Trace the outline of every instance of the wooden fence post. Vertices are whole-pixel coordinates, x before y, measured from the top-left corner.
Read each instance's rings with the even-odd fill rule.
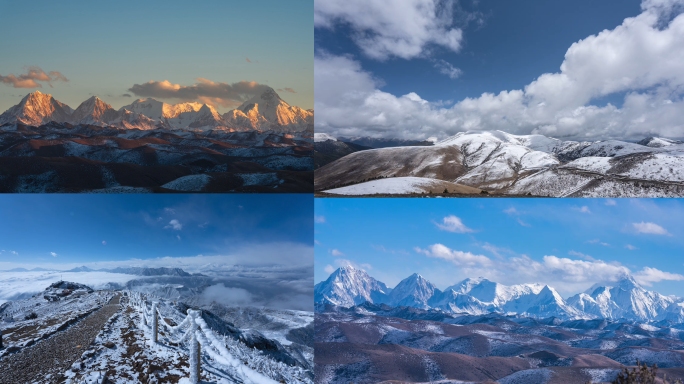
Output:
[[[198,360],[197,369],[197,374],[198,380],[201,379],[201,363],[200,365],[201,359],[201,345],[198,341],[197,343],[197,356]]]
[[[190,359],[190,384],[199,384],[200,369],[200,360],[201,360],[199,344],[197,340],[196,332],[197,328],[196,317],[198,311],[188,309],[188,316],[190,316],[190,328],[191,336],[189,349]]]
[[[158,339],[158,326],[157,309],[157,305],[158,303],[156,301],[152,303],[152,330],[153,334],[152,341],[156,343]]]

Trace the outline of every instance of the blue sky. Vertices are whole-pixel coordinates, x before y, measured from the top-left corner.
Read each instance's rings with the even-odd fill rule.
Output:
[[[674,64],[684,48],[684,39],[678,29],[684,22],[684,1],[632,0],[527,1],[523,2],[464,0],[400,0],[395,8],[387,9],[382,0],[316,0],[314,6],[315,46],[316,130],[335,135],[415,138],[444,137],[461,131],[499,129],[518,134],[536,133],[571,139],[636,139],[648,135],[682,137],[681,108],[684,78]],[[637,116],[645,117],[644,121],[635,121]]]
[[[331,270],[349,264],[365,269],[374,277],[392,286],[417,271],[442,289],[465,278],[483,276],[505,284],[540,282],[553,286],[566,296],[585,290],[595,283],[609,282],[626,270],[648,288],[667,294],[684,295],[684,224],[680,219],[684,214],[684,202],[674,199],[413,199],[408,205],[406,199],[315,199],[315,281],[319,282],[327,278]]]
[[[80,265],[98,266],[111,265],[127,265],[128,259],[149,260],[167,257],[221,256],[230,254],[234,263],[249,265],[284,264],[311,265],[310,255],[305,250],[311,248],[313,224],[311,219],[313,211],[310,195],[149,195],[17,195],[0,196],[0,217],[4,218],[0,223],[0,271],[16,267],[47,267],[65,269]],[[256,248],[264,250],[262,259],[245,250]]]
[[[73,108],[93,94],[118,108],[131,102],[138,97],[127,89],[134,85],[154,81],[190,86],[202,78],[217,83],[233,84],[242,81],[253,81],[277,89],[292,88],[296,93],[278,91],[290,104],[309,109],[313,107],[313,10],[311,1],[283,2],[262,0],[243,2],[210,1],[191,3],[174,0],[140,2],[128,0],[113,2],[72,1],[59,3],[40,0],[31,2],[3,2],[2,9],[5,16],[0,34],[0,51],[3,55],[0,76],[26,74],[30,67],[38,67],[47,73],[57,71],[70,81],[52,81],[52,88],[45,82],[38,82],[42,87],[14,88],[12,83],[0,84],[0,110],[5,110],[19,101],[21,97],[34,90],[49,93]],[[234,100],[212,100],[221,111],[229,109]],[[174,98],[165,100],[172,103],[182,101]],[[129,93],[133,97],[121,97]]]

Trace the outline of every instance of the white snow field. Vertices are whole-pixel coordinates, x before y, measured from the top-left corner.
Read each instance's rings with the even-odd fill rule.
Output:
[[[413,177],[395,177],[393,178],[379,179],[344,187],[326,190],[326,193],[342,195],[362,195],[385,194],[413,194],[442,193],[446,188],[450,193],[471,194],[478,194],[482,191],[479,189],[431,178]]]
[[[210,182],[211,176],[204,174],[197,175],[190,175],[181,177],[161,186],[164,188],[180,191],[202,191],[206,185]]]
[[[337,141],[337,138],[334,137],[326,133],[314,133],[314,142],[323,142],[328,140]]]
[[[636,143],[613,140],[590,142],[565,141],[539,135],[513,135],[500,131],[460,133],[430,146],[396,147],[360,151],[352,153],[322,167],[315,171],[315,185],[318,190],[330,190],[335,186],[360,184],[367,179],[399,177],[424,177],[462,184],[502,194],[546,196],[605,197],[657,197],[684,196],[684,144],[670,139],[656,138]],[[398,188],[399,193],[404,193],[404,189]]]

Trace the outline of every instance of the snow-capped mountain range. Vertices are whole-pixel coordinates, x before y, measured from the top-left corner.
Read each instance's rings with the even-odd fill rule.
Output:
[[[16,123],[35,126],[39,126],[53,121],[61,123],[96,125],[132,129],[150,129],[159,128],[206,131],[216,129],[239,131],[257,130],[262,131],[291,132],[313,131],[313,110],[305,110],[287,103],[271,88],[247,101],[237,108],[221,115],[212,106],[195,102],[187,102],[176,104],[169,104],[150,98],[137,100],[117,110],[94,95],[79,105],[75,110],[47,94],[36,91],[27,95],[17,104],[0,115],[0,125]]]
[[[358,184],[379,178],[418,177],[453,182],[497,193],[518,195],[590,197],[649,196],[684,196],[684,142],[670,139],[651,137],[637,143],[615,140],[590,142],[566,141],[540,135],[514,135],[499,131],[460,133],[430,146],[411,146],[384,148],[353,152],[316,170],[315,185],[318,190],[327,190],[341,186]],[[319,141],[325,137],[319,134]]]
[[[349,266],[335,270],[326,280],[316,284],[314,292],[315,302],[345,307],[351,307],[366,302],[377,304],[385,304],[396,307],[410,307],[439,310],[449,313],[479,315],[490,313],[515,314],[536,318],[556,317],[563,319],[599,319],[653,321],[665,320],[675,323],[684,323],[684,300],[644,289],[629,275],[624,275],[610,285],[596,285],[584,292],[565,299],[551,286],[539,284],[522,284],[507,286],[482,278],[464,280],[441,291],[419,274],[414,274],[403,280],[393,289],[370,276],[366,271]]]

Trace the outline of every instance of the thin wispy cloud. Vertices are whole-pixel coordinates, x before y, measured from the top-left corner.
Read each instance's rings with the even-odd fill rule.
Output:
[[[637,233],[644,234],[663,235],[667,235],[667,236],[671,235],[666,229],[659,225],[651,222],[641,222],[637,223],[632,223],[632,227]]]
[[[326,271],[331,270],[327,273],[332,273],[335,269],[343,267],[347,267],[349,266],[354,268],[368,271],[373,269],[372,265],[367,263],[358,263],[354,261],[347,259],[338,258],[334,260],[334,263],[337,268],[328,265],[324,268]]]
[[[521,213],[514,207],[510,207],[503,211],[505,213],[509,215],[517,215]]]
[[[492,244],[488,243],[484,243],[481,247],[483,249],[490,252],[491,253],[495,256],[499,258],[502,258],[504,253],[509,253],[513,252],[510,249],[498,247]]]
[[[401,249],[389,249],[383,245],[378,245],[372,244],[371,247],[373,250],[384,253],[393,254],[400,254],[405,255],[409,253],[405,250]]]
[[[456,79],[462,75],[463,71],[460,69],[455,67],[450,63],[444,60],[440,59],[434,61],[434,66],[441,74],[445,75],[451,79]]]
[[[204,255],[169,257],[134,258],[119,260],[103,260],[87,262],[71,262],[39,263],[5,259],[0,262],[0,270],[22,267],[30,269],[37,266],[59,270],[66,270],[84,265],[94,269],[109,269],[119,267],[158,267],[181,268],[189,272],[200,272],[208,265],[216,265],[217,271],[237,268],[282,266],[288,268],[311,266],[313,262],[313,247],[304,244],[287,242],[273,242],[275,243],[253,244],[238,247],[228,252],[212,255]]]
[[[607,247],[611,245],[610,244],[606,242],[604,242],[599,239],[591,239],[593,240],[589,240],[588,243],[593,244],[595,244]]]
[[[591,261],[595,261],[596,259],[591,256],[590,255],[579,252],[572,250],[571,249],[568,253],[568,255],[578,257],[585,260]]]
[[[517,219],[518,224],[524,227],[531,227],[531,224],[530,224],[526,222],[521,219]]]

